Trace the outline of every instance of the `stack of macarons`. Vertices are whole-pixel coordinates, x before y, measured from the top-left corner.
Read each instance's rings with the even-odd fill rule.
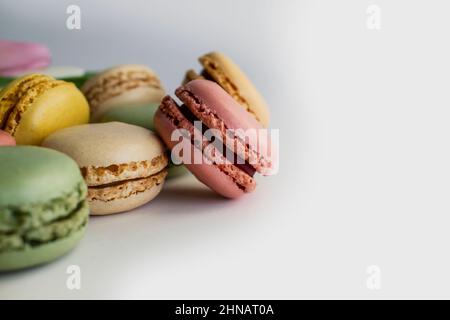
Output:
[[[85,230],[89,215],[105,215],[129,211],[153,200],[161,191],[168,176],[177,176],[189,171],[201,182],[223,197],[237,198],[256,189],[255,173],[269,175],[277,164],[263,151],[271,147],[265,139],[248,137],[240,131],[264,131],[270,121],[267,104],[248,78],[233,61],[222,53],[214,52],[201,56],[199,60],[203,67],[202,72],[188,71],[180,87],[174,90],[179,102],[166,93],[158,75],[146,66],[133,64],[119,65],[100,72],[90,73],[88,79],[83,69],[49,66],[49,51],[34,44],[13,44],[0,42],[0,47],[8,45],[14,50],[30,50],[22,58],[28,60],[30,68],[40,67],[40,72],[29,73],[19,58],[0,65],[0,75],[15,76],[0,92],[0,271],[24,268],[51,261],[71,250],[80,240]],[[216,131],[215,140],[208,137],[208,130]],[[177,154],[181,145],[183,151]],[[179,131],[182,135],[174,138]]]

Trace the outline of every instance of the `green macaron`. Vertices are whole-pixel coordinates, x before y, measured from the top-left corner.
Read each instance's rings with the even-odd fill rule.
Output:
[[[55,259],[65,254],[75,246],[83,236],[88,220],[89,211],[86,200],[87,188],[77,165],[71,158],[59,152],[45,148],[30,146],[18,146],[12,147],[0,147],[0,271],[7,271],[25,268],[45,263]]]
[[[112,122],[117,121],[135,125],[143,127],[153,131],[154,130],[153,123],[153,118],[155,113],[158,108],[159,104],[154,103],[136,106],[132,106],[116,107],[108,111],[101,117],[100,122]]]

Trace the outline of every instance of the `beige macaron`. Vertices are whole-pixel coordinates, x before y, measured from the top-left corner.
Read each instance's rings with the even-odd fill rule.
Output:
[[[116,107],[133,106],[137,106],[150,103],[159,103],[166,93],[156,73],[151,69],[142,65],[120,65],[115,67],[105,70],[87,81],[82,87],[82,91],[89,103],[91,112],[91,122],[97,122],[102,115],[107,111]]]
[[[265,127],[269,126],[270,115],[268,107],[263,97],[245,74],[236,63],[223,53],[217,52],[211,52],[200,57],[199,61],[204,69],[199,74],[192,70],[188,70],[183,81],[183,84],[196,79],[201,78],[214,81],[218,84]]]
[[[43,146],[63,152],[73,158],[78,164],[88,187],[88,200],[92,215],[102,215],[116,213],[131,210],[148,202],[158,195],[162,188],[167,172],[168,159],[165,152],[165,147],[157,136],[151,131],[141,127],[118,122],[80,125],[64,129],[52,134],[43,142]]]

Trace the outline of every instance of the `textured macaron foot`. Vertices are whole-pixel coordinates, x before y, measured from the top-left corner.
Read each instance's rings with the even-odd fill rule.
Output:
[[[162,188],[167,174],[168,159],[163,145],[157,136],[149,130],[133,125],[117,122],[104,123],[83,125],[65,129],[51,135],[44,141],[43,146],[55,149],[67,154],[77,162],[88,187],[88,197],[91,214],[100,215],[122,212],[136,208],[150,201],[158,195]]]
[[[33,266],[51,261],[70,251],[80,240],[87,224],[89,212],[86,199],[87,193],[86,185],[75,162],[64,154],[44,148],[28,146],[0,147],[0,214],[0,271],[14,270]]]
[[[89,120],[89,107],[86,100],[80,91],[76,88],[74,84],[58,80],[48,76],[39,74],[32,74],[17,79],[10,84],[0,92],[0,129],[4,130],[15,138],[17,144],[38,145],[50,134],[60,129],[79,124],[87,123]]]
[[[148,67],[140,65],[120,65],[104,71],[91,78],[83,85],[82,90],[86,97],[89,103],[91,112],[91,122],[98,122],[106,112],[117,107],[126,107],[139,106],[144,104],[157,103],[159,104],[165,93],[164,89],[156,73]]]

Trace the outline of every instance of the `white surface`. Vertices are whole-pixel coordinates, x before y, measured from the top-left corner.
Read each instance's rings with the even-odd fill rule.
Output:
[[[449,241],[450,138],[448,81],[450,72],[448,36],[450,7],[448,1],[375,0],[245,1],[127,1],[125,6],[111,1],[1,1],[0,22],[2,37],[48,43],[54,55],[55,65],[76,65],[88,69],[108,67],[118,63],[146,63],[158,72],[171,93],[179,83],[187,68],[198,67],[196,57],[210,50],[222,50],[235,59],[263,92],[272,108],[274,128],[281,128],[281,168],[278,176],[261,179],[255,193],[235,202],[218,199],[189,177],[179,181],[172,181],[155,201],[134,212],[91,220],[87,236],[75,251],[54,263],[32,270],[0,276],[0,298],[343,298],[450,297],[448,245]],[[65,30],[65,9],[68,4],[80,4],[82,11],[82,31]],[[382,8],[382,24],[380,32],[366,29],[366,7],[377,3]],[[82,289],[70,291],[66,287],[66,267],[72,264],[80,265],[82,272]],[[381,270],[381,290],[368,290],[366,268],[376,264]]]

